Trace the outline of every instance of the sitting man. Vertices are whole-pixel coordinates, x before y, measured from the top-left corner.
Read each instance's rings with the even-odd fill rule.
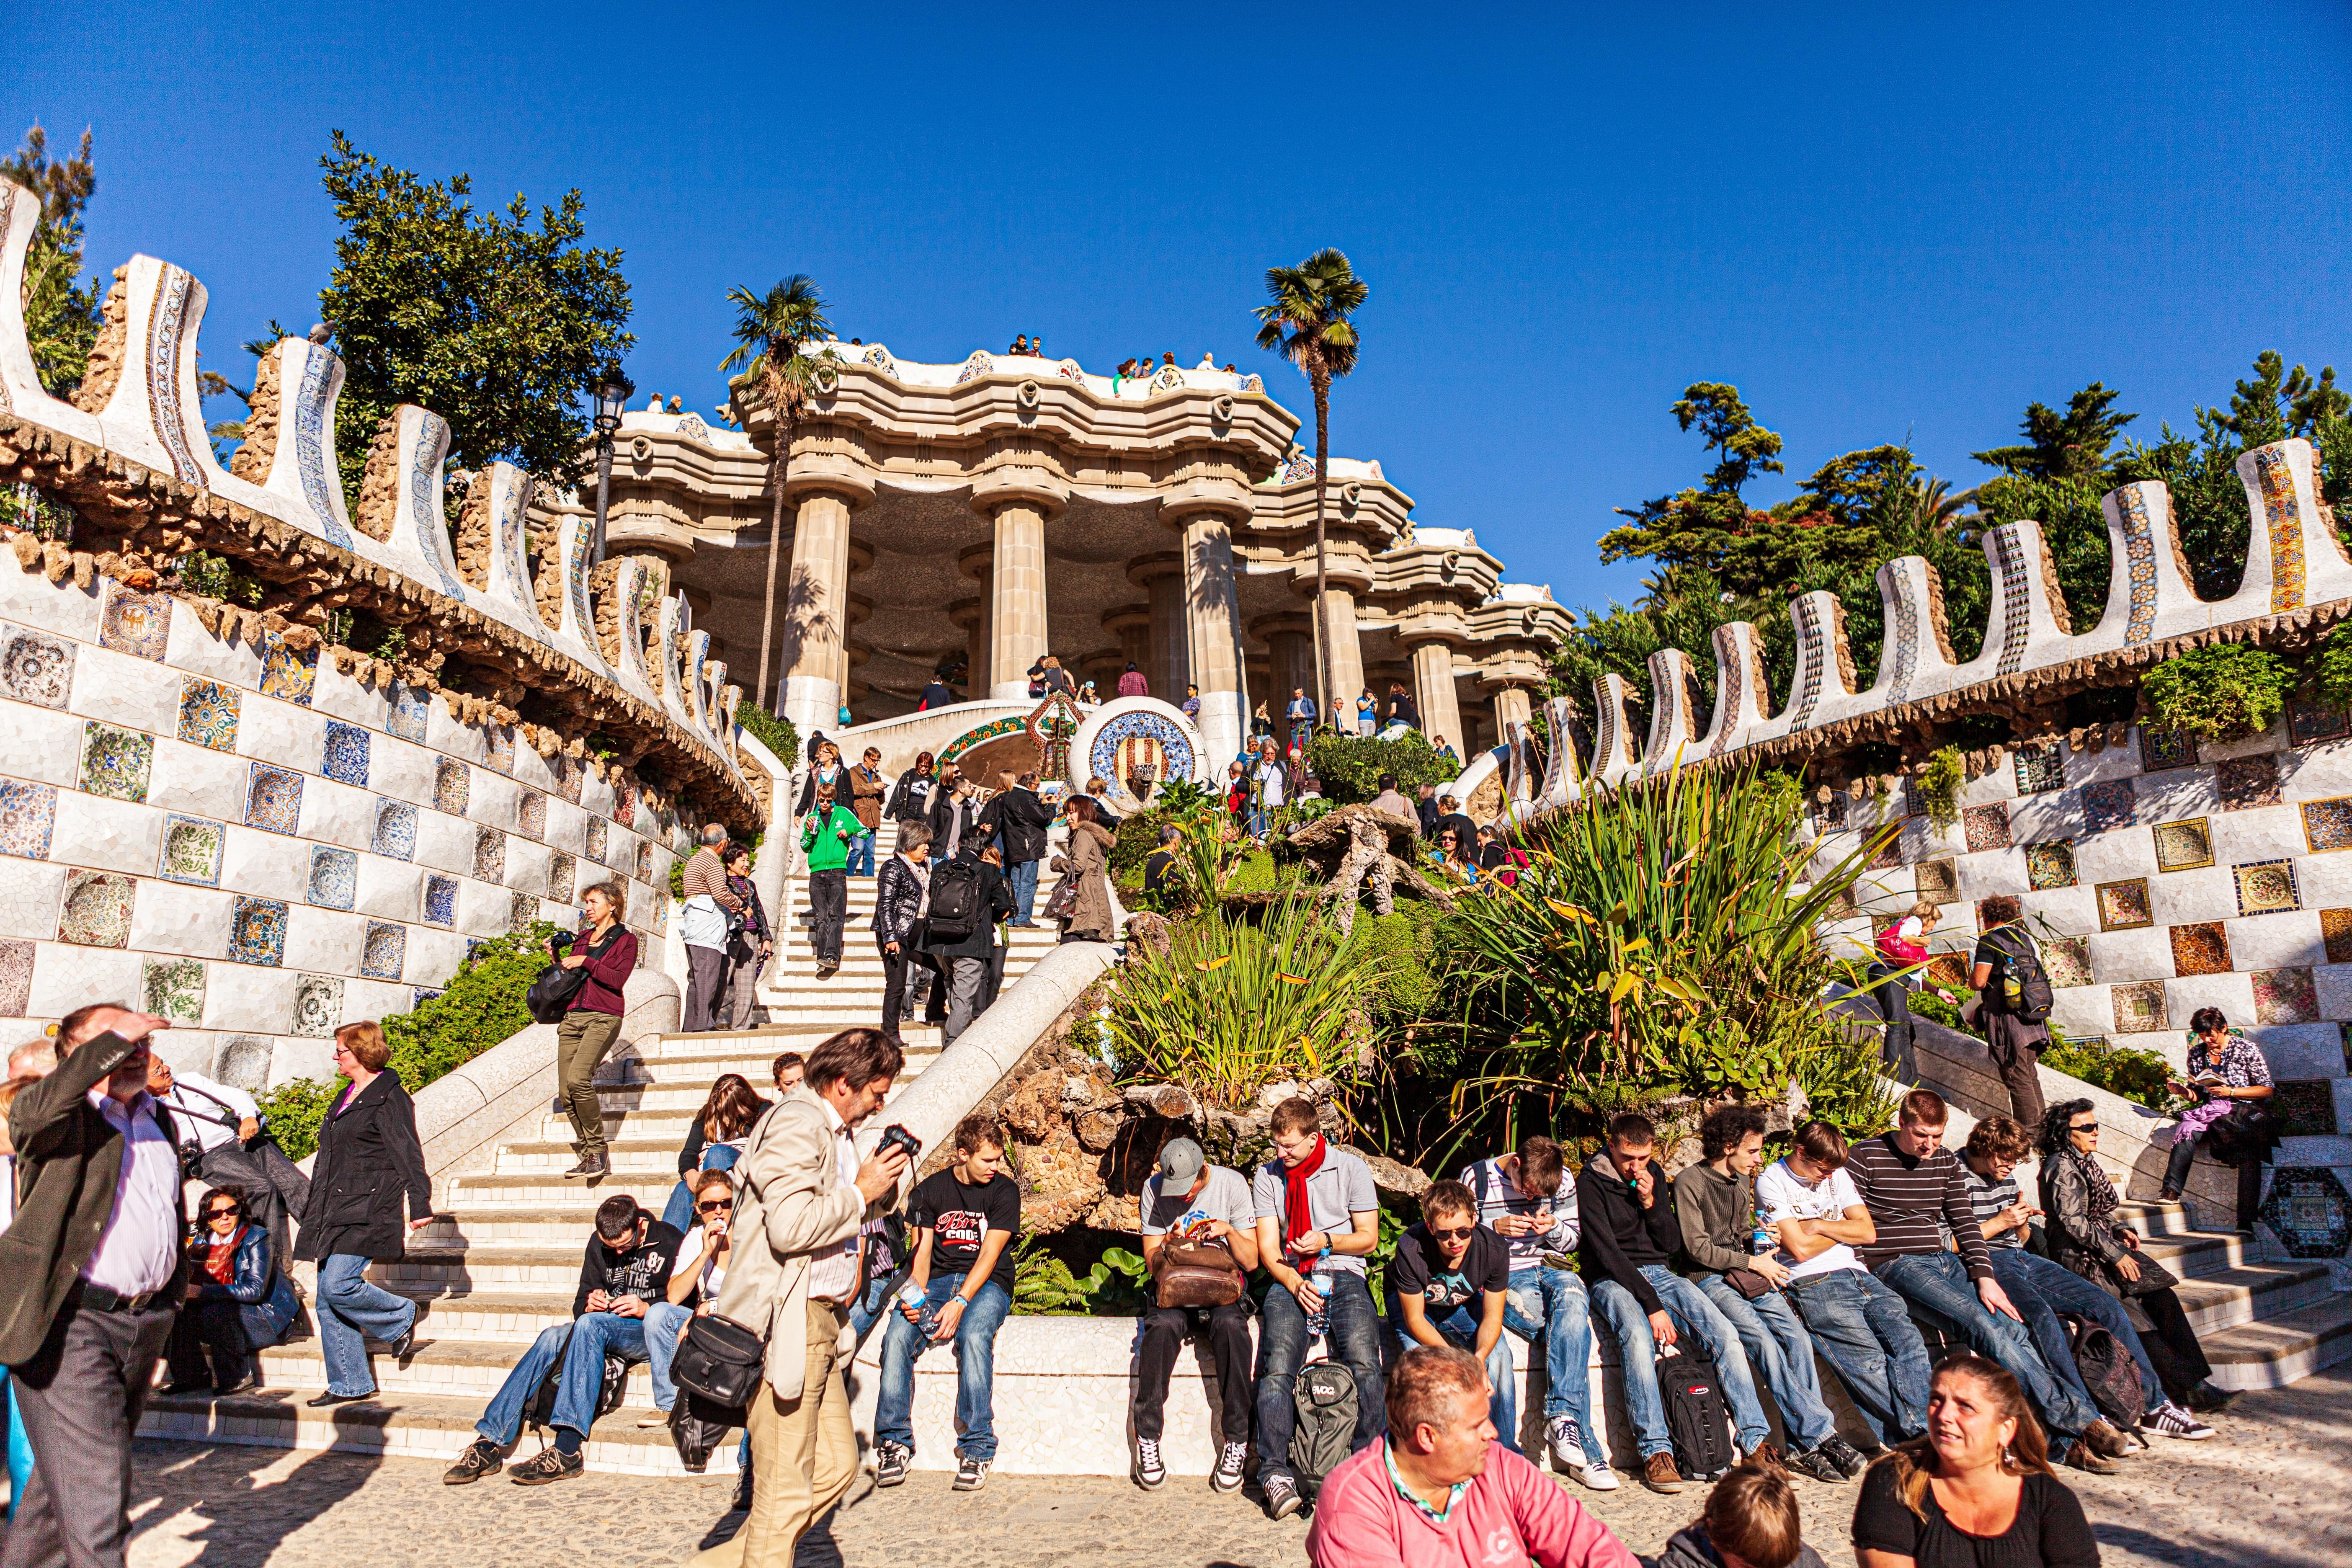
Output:
[[[1874,1238],[1859,1250],[1864,1264],[1912,1305],[1950,1323],[1979,1350],[2016,1376],[2051,1435],[2053,1452],[2071,1468],[2110,1474],[2128,1444],[2087,1400],[2054,1375],[1994,1271],[1958,1156],[1940,1145],[1949,1114],[1943,1100],[1932,1090],[1916,1089],[1904,1096],[1895,1131],[1858,1142],[1851,1148],[1848,1170],[1874,1225]],[[1947,1250],[1943,1237],[1948,1229],[1958,1250]]]
[[[1535,1134],[1523,1140],[1516,1152],[1465,1167],[1460,1179],[1479,1201],[1481,1222],[1507,1240],[1511,1251],[1511,1275],[1505,1317],[1506,1329],[1535,1346],[1539,1334],[1547,1370],[1544,1436],[1555,1461],[1593,1490],[1615,1489],[1621,1483],[1606,1457],[1592,1411],[1588,1373],[1592,1331],[1586,1287],[1575,1268],[1579,1223],[1574,1184],[1564,1182],[1564,1159],[1557,1142]]]
[[[310,1177],[286,1156],[264,1126],[257,1104],[247,1091],[174,1068],[160,1056],[151,1056],[148,1092],[171,1110],[184,1144],[192,1138],[201,1152],[192,1174],[215,1186],[233,1188],[244,1195],[246,1216],[268,1233],[276,1266],[284,1269],[293,1258],[289,1216],[304,1212],[309,1201]]]
[[[649,1360],[645,1319],[649,1307],[663,1300],[682,1245],[681,1233],[653,1216],[625,1194],[605,1198],[594,1214],[594,1236],[586,1247],[571,1322],[544,1330],[505,1380],[475,1428],[479,1435],[444,1475],[446,1485],[469,1484],[503,1468],[502,1453],[520,1438],[525,1406],[559,1360],[562,1368],[551,1423],[555,1429],[554,1445],[514,1468],[510,1479],[518,1484],[535,1485],[578,1478],[585,1472],[581,1450],[596,1412],[608,1353],[632,1363]]]
[[[1421,1196],[1423,1220],[1403,1231],[1386,1274],[1385,1364],[1391,1368],[1408,1343],[1471,1349],[1482,1359],[1493,1394],[1491,1418],[1505,1447],[1518,1451],[1517,1384],[1512,1355],[1502,1335],[1510,1279],[1508,1244],[1478,1222],[1476,1204],[1468,1188],[1457,1182],[1433,1183]]]
[[[1840,1483],[1860,1477],[1867,1462],[1837,1435],[1819,1384],[1812,1343],[1795,1310],[1780,1293],[1791,1271],[1769,1254],[1756,1252],[1754,1175],[1760,1163],[1766,1121],[1760,1106],[1733,1103],[1708,1115],[1701,1124],[1702,1162],[1685,1170],[1672,1184],[1685,1253],[1694,1267],[1693,1279],[1737,1331],[1751,1368],[1759,1372],[1780,1411],[1790,1445],[1787,1466],[1822,1482]]]
[[[1923,1339],[1902,1298],[1863,1267],[1853,1248],[1874,1241],[1876,1228],[1845,1170],[1849,1151],[1843,1136],[1828,1122],[1814,1120],[1796,1128],[1788,1152],[1756,1179],[1757,1205],[1779,1244],[1778,1257],[1790,1274],[1785,1287],[1819,1352],[1831,1364],[1882,1448],[1925,1434],[1932,1370]]]
[[[1252,1405],[1250,1304],[1246,1295],[1234,1303],[1210,1308],[1147,1306],[1142,1313],[1133,1415],[1137,1442],[1136,1480],[1148,1490],[1164,1484],[1167,1473],[1160,1448],[1171,1378],[1184,1342],[1195,1333],[1205,1333],[1216,1375],[1221,1449],[1211,1480],[1213,1490],[1230,1494],[1244,1484]],[[1141,1248],[1147,1269],[1156,1279],[1160,1255],[1171,1240],[1221,1242],[1245,1275],[1258,1261],[1254,1207],[1247,1181],[1236,1171],[1209,1163],[1196,1141],[1179,1137],[1161,1147],[1156,1173],[1144,1183],[1140,1202]]]
[[[1005,1133],[992,1117],[979,1113],[964,1117],[952,1134],[956,1163],[915,1185],[908,1212],[917,1237],[912,1262],[885,1327],[875,1426],[876,1484],[881,1488],[902,1483],[915,1451],[911,1420],[915,1363],[930,1346],[951,1340],[960,1373],[955,1413],[959,1461],[953,1490],[982,1490],[998,1447],[992,1424],[992,1351],[994,1336],[1011,1310],[1015,1279],[1012,1245],[1020,1223],[1020,1184],[1003,1173]]]
[[[1536,1563],[1540,1568],[1636,1568],[1637,1559],[1621,1541],[1528,1460],[1501,1445],[1488,1415],[1493,1394],[1475,1356],[1456,1348],[1415,1346],[1401,1357],[1385,1389],[1387,1436],[1337,1466],[1323,1489],[1306,1547],[1312,1568],[1444,1568],[1448,1565]]]
[[[1683,1239],[1670,1189],[1653,1164],[1655,1127],[1639,1113],[1624,1112],[1610,1120],[1607,1146],[1578,1174],[1576,1194],[1582,1222],[1580,1255],[1594,1310],[1608,1322],[1621,1350],[1630,1417],[1643,1460],[1643,1485],[1664,1495],[1679,1492],[1685,1484],[1677,1468],[1655,1365],[1657,1350],[1674,1346],[1685,1331],[1696,1335],[1712,1359],[1730,1413],[1742,1461],[1768,1447],[1769,1429],[1737,1331],[1697,1287],[1672,1271],[1667,1263]]]

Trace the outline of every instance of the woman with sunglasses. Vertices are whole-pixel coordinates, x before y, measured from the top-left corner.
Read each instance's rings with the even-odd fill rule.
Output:
[[[261,1384],[256,1352],[278,1343],[300,1310],[291,1281],[275,1265],[271,1240],[266,1227],[249,1222],[243,1195],[235,1188],[213,1187],[205,1193],[199,1207],[199,1230],[188,1249],[189,1277],[194,1287],[174,1324],[167,1356],[173,1377],[164,1393],[234,1394]]]
[[[667,1288],[667,1299],[646,1309],[644,1335],[657,1414],[639,1419],[640,1427],[665,1426],[677,1393],[669,1374],[672,1362],[692,1317],[709,1310],[724,1279],[730,1253],[734,1190],[732,1174],[725,1169],[705,1169],[696,1179],[692,1211],[697,1227],[687,1233]]]

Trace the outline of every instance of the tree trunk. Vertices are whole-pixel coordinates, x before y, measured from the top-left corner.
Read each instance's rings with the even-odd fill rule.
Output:
[[[758,691],[766,692],[770,668],[782,516],[785,500],[785,481],[788,471],[791,424],[782,417],[782,405],[778,404],[779,418],[774,474],[774,500],[772,513],[772,531],[767,560]],[[777,692],[770,711],[776,718],[783,717],[783,672],[780,672]]]
[[[1318,361],[1310,373],[1316,419],[1316,559],[1315,646],[1318,713],[1318,722],[1334,722],[1328,680],[1328,566],[1325,513],[1325,501],[1328,484],[1328,424],[1329,376]]]

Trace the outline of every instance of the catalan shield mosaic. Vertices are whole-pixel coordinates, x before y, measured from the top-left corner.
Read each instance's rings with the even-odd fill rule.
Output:
[[[2352,848],[2352,795],[2304,802],[2299,807],[2308,850],[2315,854]]]
[[[234,901],[228,957],[237,963],[275,967],[282,963],[288,920],[288,904],[284,901],[239,895]]]
[[[2327,963],[2352,963],[2352,908],[2323,909],[2320,912],[2321,925]]]
[[[1938,859],[1921,862],[1914,867],[1915,884],[1918,897],[1939,904],[1947,904],[1958,901],[1957,865],[1952,859]],[[651,846],[643,846],[640,850],[637,875],[641,880],[651,880]]]
[[[74,645],[69,641],[33,629],[0,623],[0,691],[18,700],[52,709],[64,709],[69,694],[74,666]]]
[[[396,738],[421,742],[425,741],[429,699],[425,693],[414,690],[404,683],[395,683],[390,689],[386,730]]]
[[[2174,925],[2168,931],[2176,974],[2183,977],[2228,973],[2232,968],[2227,932],[2222,921]]]
[[[135,879],[129,876],[85,870],[69,871],[65,883],[58,935],[59,942],[96,947],[125,948],[135,900]]]
[[[303,774],[257,762],[252,763],[245,819],[245,825],[270,832],[291,835],[297,831],[300,807]]]
[[[2301,745],[2344,737],[2352,727],[2343,708],[2326,702],[2299,698],[2289,699],[2288,709],[2291,738],[2294,744]]]
[[[2214,763],[2216,790],[2222,808],[2228,811],[2278,805],[2281,797],[2275,756],[2267,753],[2254,756],[2224,760]]]
[[[476,879],[495,884],[502,883],[505,876],[505,835],[491,826],[478,827],[472,863],[472,874]]]
[[[2086,937],[2053,939],[2042,944],[2044,965],[2053,986],[2073,987],[2087,985],[2093,983],[2093,972]]]
[[[102,647],[138,658],[160,661],[167,647],[173,600],[168,594],[134,592],[110,579],[106,584],[106,595],[100,618],[100,641]]]
[[[193,1025],[201,1022],[205,991],[205,965],[194,959],[146,961],[142,973],[142,1011],[184,1024]]]
[[[2136,796],[2131,782],[2126,779],[2103,781],[2084,785],[2079,793],[2086,831],[2095,834],[2131,824],[2136,813]]]
[[[27,1014],[37,945],[30,940],[0,939],[0,1016],[21,1017]]]
[[[2352,1200],[2331,1170],[2313,1167],[2278,1169],[2258,1213],[2262,1223],[2278,1237],[2291,1258],[2303,1259],[2341,1258],[2352,1244]]]
[[[2326,1137],[2336,1135],[2337,1129],[2332,1086],[2327,1080],[2281,1081],[2274,1085],[2273,1109],[2281,1121],[2281,1136]]]
[[[1976,909],[1979,931],[1984,931],[2021,919],[2021,899],[2013,895],[1992,895],[1979,900]]]
[[[384,798],[379,800],[376,820],[372,838],[373,852],[387,858],[404,861],[413,860],[416,842],[417,822],[416,807],[405,802]]]
[[[2283,858],[2239,865],[2233,868],[2240,916],[2247,916],[2294,910],[2300,908],[2297,880],[2293,860]]]
[[[311,703],[320,653],[317,644],[299,651],[288,647],[281,633],[265,635],[258,689],[265,695],[307,707]]]
[[[547,796],[538,791],[526,789],[522,793],[519,805],[517,831],[523,837],[535,840],[544,839],[547,803]]]
[[[2023,795],[2057,790],[2065,786],[2063,742],[2053,740],[2035,745],[2019,747],[2011,753],[2018,794]]]
[[[2214,863],[2208,819],[2203,817],[2157,825],[2152,831],[2158,869],[2168,872],[2205,868]]]
[[[144,805],[149,789],[154,743],[152,736],[93,720],[86,723],[80,770],[81,789],[89,794]]]
[[[454,877],[430,874],[426,879],[423,895],[423,919],[426,923],[445,927],[454,927],[458,884]]]
[[[2116,1034],[2158,1032],[2169,1027],[2164,984],[2160,979],[2111,986]]]
[[[352,910],[356,893],[357,862],[354,851],[318,845],[312,847],[308,899],[313,905],[342,910]]]
[[[2077,881],[2074,854],[2071,842],[2062,840],[2027,846],[2024,850],[2030,887],[2034,890],[2050,890],[2073,887]]]
[[[553,901],[569,903],[572,899],[577,880],[576,862],[572,855],[559,852],[551,855],[547,876],[547,898]]]
[[[217,887],[226,831],[224,825],[174,814],[167,816],[163,831],[157,872],[160,877],[173,881],[209,887]]]
[[[2096,890],[2097,904],[2103,931],[2110,931],[2144,927],[2152,923],[2147,881],[2142,878],[2100,884]]]
[[[319,1038],[331,1037],[343,1021],[344,982],[341,977],[304,973],[297,980],[289,1032],[299,1037]]]
[[[456,816],[466,816],[469,799],[469,771],[463,763],[453,758],[443,757],[436,760],[436,769],[434,803],[436,809]]]
[[[241,695],[236,688],[215,681],[192,677],[184,681],[177,718],[177,738],[184,742],[224,752],[236,752]]]
[[[2316,1022],[2320,1018],[2313,971],[2305,966],[2254,972],[2251,977],[2257,1023],[2263,1025],[2297,1025]]]
[[[2006,802],[1996,802],[1965,808],[1961,814],[1965,840],[1969,851],[1974,852],[2008,847],[2011,842],[2008,806]]]
[[[365,977],[396,982],[401,979],[404,963],[405,927],[396,922],[371,921],[366,928],[359,973]]]
[[[357,787],[367,786],[371,759],[371,732],[362,727],[331,720],[328,721],[322,750],[321,771],[327,778]]]
[[[2137,727],[2142,772],[2155,772],[2195,764],[2199,761],[2196,737],[2189,731],[2157,728],[2143,724]]]

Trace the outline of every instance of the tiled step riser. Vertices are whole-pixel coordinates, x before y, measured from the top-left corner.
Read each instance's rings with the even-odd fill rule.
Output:
[[[2243,1324],[2270,1320],[2327,1300],[2333,1294],[2325,1267],[2306,1272],[2283,1273],[2251,1289],[2230,1288],[2201,1289],[2183,1295],[2183,1307],[2189,1324],[2202,1337]]]
[[[549,1245],[549,1237],[568,1235],[576,1246],[583,1246],[593,1220],[593,1206],[583,1210],[575,1229],[563,1231],[569,1220],[521,1220],[499,1215],[501,1207],[543,1212],[551,1205],[578,1201],[583,1194],[594,1205],[619,1194],[627,1194],[658,1215],[677,1180],[674,1165],[668,1171],[616,1172],[591,1185],[527,1174],[468,1176],[457,1195],[459,1218],[465,1236],[473,1246]],[[520,1227],[544,1224],[556,1227],[546,1233]]]
[[[372,1265],[366,1278],[397,1294],[424,1298],[474,1292],[557,1294],[568,1301],[578,1284],[583,1237],[589,1227],[584,1225],[572,1234],[574,1244],[568,1256],[551,1250],[544,1263],[500,1262],[468,1264],[461,1260],[436,1261],[413,1257],[399,1263]]]
[[[377,1387],[386,1394],[425,1394],[487,1404],[501,1385],[509,1371],[526,1351],[535,1334],[512,1341],[509,1354],[492,1360],[473,1357],[463,1363],[445,1363],[420,1356],[404,1369],[380,1346],[371,1359]],[[313,1341],[262,1353],[265,1387],[311,1388],[324,1386],[326,1371]],[[642,1363],[631,1366],[625,1394],[625,1406],[653,1407],[649,1369]],[[623,1411],[603,1417],[598,1424],[623,1422]]]
[[[541,1311],[468,1309],[464,1296],[433,1295],[417,1289],[394,1293],[413,1296],[426,1307],[418,1330],[419,1341],[497,1345],[517,1355],[544,1329],[571,1321],[568,1297]]]

